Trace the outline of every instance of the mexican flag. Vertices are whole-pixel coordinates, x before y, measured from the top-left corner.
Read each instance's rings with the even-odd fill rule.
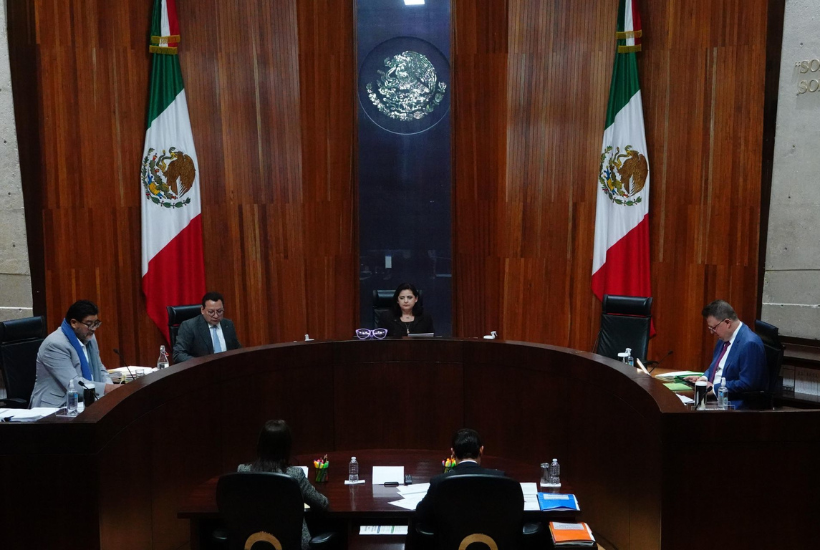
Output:
[[[142,287],[146,300],[148,314],[169,341],[166,306],[199,303],[205,290],[200,195],[198,166],[177,50],[180,40],[175,0],[154,0],[149,50],[153,57],[145,143],[141,167],[142,271]]]
[[[617,44],[599,168],[592,277],[592,291],[601,300],[605,294],[651,297],[649,262],[649,234],[648,211],[650,180],[642,107],[635,52],[640,51],[641,26],[636,4],[638,0],[620,0],[616,37]]]

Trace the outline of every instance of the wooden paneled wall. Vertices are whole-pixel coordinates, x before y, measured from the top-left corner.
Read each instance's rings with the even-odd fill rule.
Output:
[[[600,305],[590,291],[597,173],[614,49],[614,35],[618,1],[456,0],[453,103],[455,135],[454,276],[457,334],[478,336],[496,328],[503,337],[590,350],[597,334]],[[700,309],[711,300],[722,297],[734,305],[743,321],[750,323],[756,318],[762,143],[768,0],[737,2],[641,0],[644,32],[643,53],[638,54],[652,180],[650,202],[652,283],[657,334],[650,345],[650,359],[675,350],[665,365],[691,369],[704,364],[715,343],[703,326]]]
[[[301,339],[306,332],[315,338],[347,338],[358,325],[358,257],[356,227],[354,3],[350,0],[177,0],[182,38],[180,56],[200,166],[207,287],[225,293],[227,312],[245,345]],[[601,308],[590,290],[597,169],[613,54],[617,0],[453,0],[454,323],[456,336],[477,336],[496,329],[505,338],[592,349]],[[72,300],[89,297],[99,303],[104,324],[98,334],[106,364],[117,363],[110,349],[118,346],[131,362],[152,363],[162,337],[146,316],[140,288],[139,161],[143,145],[149,66],[146,44],[151,1],[8,0],[9,36],[36,305],[54,327]],[[763,119],[768,0],[643,0],[644,52],[638,55],[652,177],[650,204],[652,275],[657,335],[650,347],[650,358],[675,350],[667,365],[685,368],[700,366],[714,345],[699,316],[702,305],[718,297],[730,300],[747,323],[756,317]]]

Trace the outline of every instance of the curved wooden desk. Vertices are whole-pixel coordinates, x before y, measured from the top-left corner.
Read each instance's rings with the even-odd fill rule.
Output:
[[[285,418],[297,435],[296,454],[352,449],[448,449],[453,431],[466,425],[480,431],[488,454],[535,464],[557,456],[583,505],[583,519],[614,546],[623,549],[688,548],[699,539],[692,531],[692,517],[716,517],[727,523],[784,525],[794,539],[804,541],[817,510],[820,487],[813,465],[820,452],[820,411],[721,414],[688,412],[662,384],[610,360],[574,350],[518,342],[432,339],[412,340],[293,343],[238,350],[183,363],[141,379],[108,395],[74,420],[47,419],[30,425],[0,425],[0,463],[6,496],[0,511],[0,526],[10,547],[59,547],[68,534],[83,548],[178,548],[188,541],[187,523],[176,515],[193,487],[252,458],[258,430],[267,418]],[[715,545],[723,535],[746,547],[774,539],[763,532],[726,529],[715,533],[711,519],[702,537]],[[725,465],[732,492],[709,500],[701,484],[689,481],[716,476],[716,465]],[[791,511],[774,519],[764,503],[751,499],[761,489],[780,502],[791,502]],[[763,478],[763,466],[774,462],[779,478]],[[76,490],[76,503],[66,502],[71,487]]]

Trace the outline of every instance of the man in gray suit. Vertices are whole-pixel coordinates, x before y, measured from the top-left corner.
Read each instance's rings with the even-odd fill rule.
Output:
[[[241,348],[232,321],[224,318],[224,303],[222,295],[217,292],[208,292],[203,296],[201,308],[201,315],[185,321],[181,324],[173,350],[173,358],[175,364],[195,357],[200,357],[235,349]]]
[[[30,407],[61,407],[65,405],[69,384],[73,379],[75,388],[82,397],[83,389],[79,384],[80,380],[88,387],[95,387],[97,395],[101,396],[116,388],[101,361],[95,333],[101,322],[98,318],[98,308],[92,301],[80,300],[70,306],[60,327],[49,335],[40,346],[36,362],[36,379],[30,403]]]

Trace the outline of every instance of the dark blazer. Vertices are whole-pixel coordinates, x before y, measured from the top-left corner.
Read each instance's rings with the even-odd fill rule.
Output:
[[[181,324],[173,350],[173,363],[178,363],[194,357],[200,357],[210,355],[214,353],[209,323],[200,314],[193,318],[185,321]],[[227,351],[242,348],[238,340],[233,323],[228,319],[222,319],[220,323],[226,343]]]
[[[736,408],[744,408],[746,405],[743,399],[733,399],[733,394],[749,391],[766,391],[769,386],[769,375],[764,347],[761,340],[747,325],[743,324],[738,331],[734,341],[729,348],[722,375],[726,380],[726,386],[729,391],[732,405]],[[712,363],[704,374],[708,379],[717,367],[718,360],[723,346],[723,341],[719,340],[715,347]],[[715,388],[719,386],[719,380],[715,380]]]
[[[379,316],[377,328],[386,328],[388,331],[388,337],[398,337],[407,336],[408,332],[408,324],[410,334],[435,333],[432,317],[425,313],[415,316],[414,321],[407,324],[403,323],[400,319],[396,318],[392,311],[386,311]]]
[[[423,524],[428,528],[435,529],[435,519],[432,513],[436,496],[437,489],[442,480],[451,476],[467,474],[480,474],[494,476],[505,476],[504,472],[499,470],[484,468],[474,462],[460,462],[450,471],[433,477],[430,481],[430,486],[425,496],[416,507],[415,520]]]

